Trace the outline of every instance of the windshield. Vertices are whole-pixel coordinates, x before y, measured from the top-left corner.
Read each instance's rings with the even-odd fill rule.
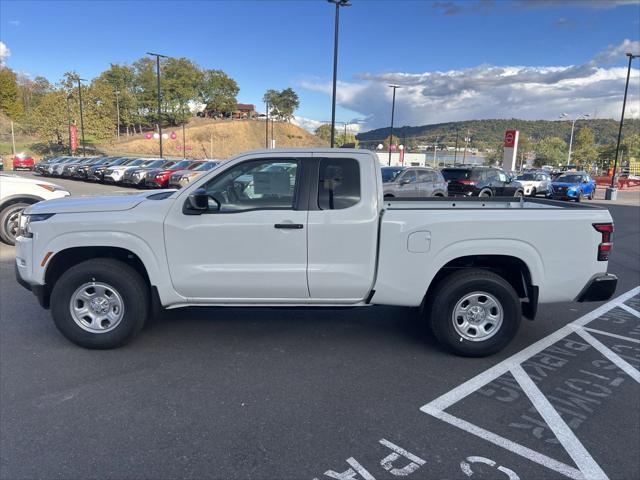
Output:
[[[181,161],[171,166],[170,168],[175,169],[187,169],[191,164],[191,162],[187,160],[183,160],[185,161]],[[170,167],[165,167],[168,168]]]
[[[161,166],[166,162],[163,160],[146,160],[141,166],[145,168],[156,168]]]
[[[140,166],[140,165],[148,163],[150,161],[143,159],[136,159],[131,162],[126,164],[128,166]]]
[[[536,180],[535,179],[535,174],[531,173],[525,173],[523,174],[522,174],[517,177],[517,180],[532,181]]]
[[[382,173],[382,180],[385,184],[386,183],[394,181],[397,177],[399,173],[403,171],[403,167],[384,167],[381,169]]]
[[[444,177],[447,181],[453,180],[466,179],[470,179],[471,175],[471,171],[464,169],[443,169],[441,172]]]
[[[575,183],[579,183],[583,180],[581,175],[561,175],[555,180],[556,182]]]
[[[193,169],[195,171],[207,171],[219,164],[219,162],[209,161],[207,161]]]

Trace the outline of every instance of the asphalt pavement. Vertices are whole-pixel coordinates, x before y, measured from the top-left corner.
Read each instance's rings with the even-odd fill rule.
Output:
[[[607,476],[615,480],[640,477],[640,317],[640,291],[640,206],[633,199],[607,204],[616,224],[615,245],[608,269],[620,278],[616,296],[627,294],[614,303],[542,305],[536,321],[524,321],[515,341],[502,353],[485,359],[465,359],[448,354],[425,332],[415,309],[382,307],[343,309],[193,308],[172,310],[150,324],[134,342],[116,351],[89,351],[72,345],[57,332],[47,311],[40,308],[34,296],[14,282],[13,247],[0,246],[0,479],[176,479],[389,479],[401,476],[411,479],[547,479]],[[53,179],[76,194],[112,192],[121,188]]]

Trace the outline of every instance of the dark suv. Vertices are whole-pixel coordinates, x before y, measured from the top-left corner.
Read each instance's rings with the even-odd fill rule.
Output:
[[[505,172],[501,169],[490,167],[484,167],[454,167],[442,169],[441,173],[448,182],[448,196],[476,196],[487,197],[492,196],[521,197],[524,193],[524,189],[521,183],[514,180]]]

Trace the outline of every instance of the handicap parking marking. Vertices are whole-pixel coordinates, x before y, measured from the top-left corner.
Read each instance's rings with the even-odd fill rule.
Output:
[[[603,356],[635,381],[640,384],[640,372],[620,355],[596,338],[594,333],[584,328],[590,323],[618,307],[636,318],[640,318],[637,311],[624,303],[640,294],[640,286],[599,307],[496,365],[425,405],[421,407],[421,411],[474,435],[575,480],[594,479],[607,479],[607,475],[590,454],[545,395],[524,369],[522,365],[536,355],[571,335],[579,335],[584,342],[595,349]],[[576,468],[497,434],[445,411],[465,398],[507,373],[511,374],[578,468]],[[634,340],[632,336],[623,338]]]

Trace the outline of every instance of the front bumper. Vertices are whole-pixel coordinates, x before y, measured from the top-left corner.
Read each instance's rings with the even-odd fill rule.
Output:
[[[590,279],[578,296],[576,302],[601,301],[609,300],[615,292],[618,280],[616,276],[612,274],[604,273],[606,274],[599,274]]]
[[[30,284],[22,278],[19,268],[17,263],[15,263],[15,274],[17,282],[23,287],[28,290],[32,292],[36,297],[39,303],[43,308],[48,309],[49,307],[49,297],[47,293],[46,285],[34,285]]]

